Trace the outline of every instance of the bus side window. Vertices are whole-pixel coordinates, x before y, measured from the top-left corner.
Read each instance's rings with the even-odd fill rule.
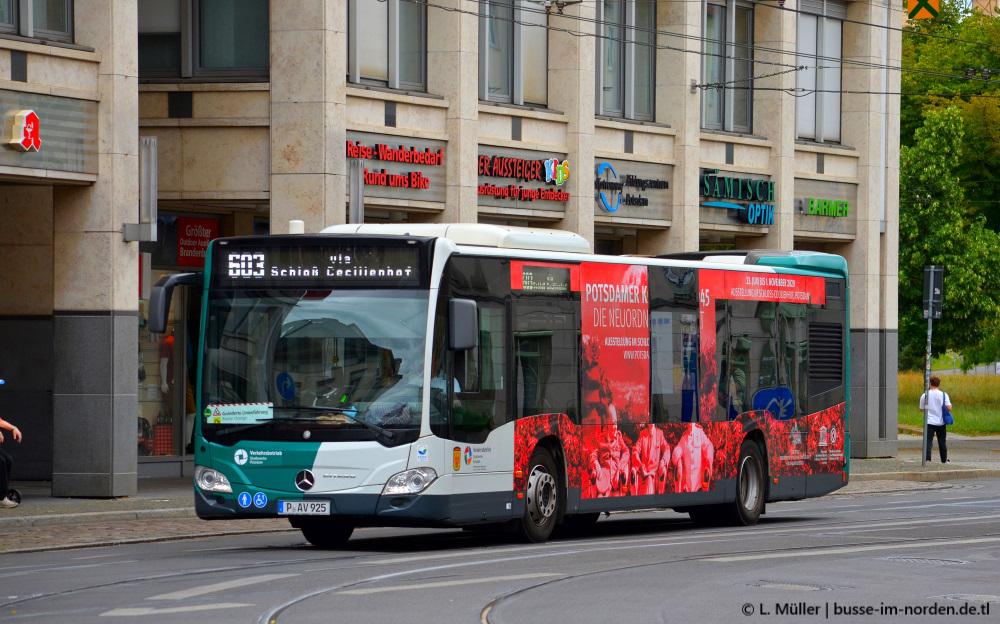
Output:
[[[442,283],[442,292],[447,287],[449,297],[476,300],[479,324],[477,346],[466,351],[450,353],[454,384],[451,390],[452,401],[442,409],[440,419],[447,421],[435,427],[432,404],[432,429],[436,435],[464,442],[479,443],[485,441],[491,431],[506,423],[508,419],[506,357],[509,339],[507,304],[510,294],[510,272],[508,260],[465,256],[455,256],[450,259]]]
[[[652,385],[651,420],[655,423],[698,422],[698,403],[697,398],[699,354],[697,284],[697,272],[692,269],[672,267],[650,267],[650,348]]]
[[[457,440],[483,441],[490,431],[506,422],[506,399],[504,373],[504,350],[506,343],[506,331],[503,306],[478,301],[479,321],[479,333],[477,347],[456,355],[456,377],[459,386],[454,404],[453,417],[453,434]]]
[[[543,414],[566,414],[577,423],[579,388],[580,302],[548,296],[522,296],[515,302],[514,332],[515,419]]]

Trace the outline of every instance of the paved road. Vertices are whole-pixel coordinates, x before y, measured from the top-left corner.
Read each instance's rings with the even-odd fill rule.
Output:
[[[618,514],[602,519],[589,534],[536,545],[517,544],[500,538],[446,530],[365,529],[357,531],[343,552],[310,548],[295,531],[211,536],[212,523],[200,523],[210,535],[197,539],[0,555],[0,622],[186,622],[209,619],[216,623],[449,622],[525,623],[530,622],[819,622],[951,622],[1000,621],[1000,478],[928,483],[860,483],[824,499],[770,505],[760,525],[750,528],[695,529],[685,515],[669,512]],[[973,608],[989,615],[960,614]]]

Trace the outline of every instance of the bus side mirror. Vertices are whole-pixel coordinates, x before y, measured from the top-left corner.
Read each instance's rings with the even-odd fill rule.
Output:
[[[173,289],[176,285],[196,286],[201,287],[203,278],[201,273],[185,273],[163,276],[154,286],[150,295],[147,328],[151,333],[165,333]]]
[[[462,299],[451,299],[449,303],[450,330],[449,335],[449,348],[458,351],[473,349],[477,346],[478,332],[478,318],[477,305],[474,300]]]

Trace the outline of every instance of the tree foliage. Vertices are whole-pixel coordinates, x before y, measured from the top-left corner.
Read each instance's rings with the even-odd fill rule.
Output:
[[[1000,18],[977,11],[966,13],[956,0],[941,0],[939,18],[912,21],[904,31],[902,66],[907,69],[901,76],[902,93],[934,95],[905,95],[901,97],[900,137],[903,145],[913,148],[917,129],[923,125],[924,117],[931,111],[958,106],[964,121],[963,153],[955,170],[965,188],[965,201],[978,214],[984,216],[989,229],[1000,230]],[[901,202],[909,199],[910,190],[901,185]]]
[[[899,298],[900,364],[902,368],[918,368],[922,363],[926,345],[926,320],[922,318],[923,274],[925,265],[941,265],[945,271],[943,317],[934,323],[934,353],[939,354],[949,349],[965,352],[984,344],[995,336],[1000,318],[1000,236],[986,227],[984,218],[969,210],[960,176],[965,132],[961,105],[926,111],[923,125],[914,132],[913,146],[902,146],[900,156],[900,186],[910,190],[913,199],[904,200],[901,196],[899,235]]]

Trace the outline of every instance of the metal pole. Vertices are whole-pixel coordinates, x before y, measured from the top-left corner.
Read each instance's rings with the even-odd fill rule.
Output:
[[[921,465],[926,466],[926,451],[928,443],[928,434],[927,409],[929,406],[929,384],[931,369],[932,329],[933,315],[928,315],[927,345],[926,350],[925,373],[924,396],[923,425],[923,440],[921,450]]]

